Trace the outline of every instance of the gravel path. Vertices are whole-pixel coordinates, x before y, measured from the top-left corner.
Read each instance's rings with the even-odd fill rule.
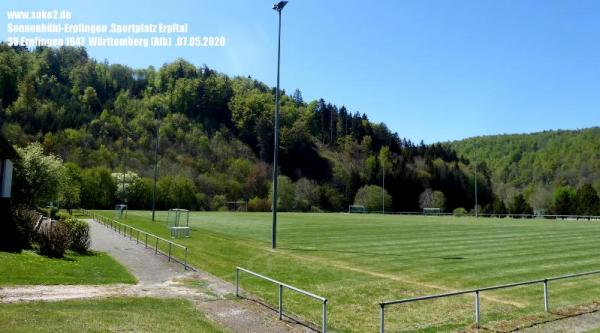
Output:
[[[541,324],[528,328],[517,331],[517,332],[534,333],[582,333],[591,331],[600,327],[600,312],[592,312],[549,322]]]
[[[86,220],[90,226],[91,240],[91,248],[94,250],[108,253],[123,265],[138,279],[138,283],[144,285],[151,285],[161,283],[169,280],[182,274],[184,271],[182,266],[172,262],[170,263],[161,256],[155,255],[153,250],[141,246],[134,241],[131,241],[98,223],[93,222],[93,220]]]
[[[20,286],[0,288],[0,303],[7,303],[23,301],[53,301],[100,297],[123,296],[174,297],[189,299],[210,319],[233,332],[313,332],[315,331],[290,319],[279,321],[275,312],[253,301],[235,298],[235,287],[231,284],[221,280],[205,272],[197,272],[185,271],[182,265],[167,261],[164,256],[155,255],[153,250],[144,248],[143,244],[138,244],[91,220],[86,220],[90,226],[92,249],[108,253],[123,265],[138,279],[138,283],[134,285],[121,284],[101,285]]]

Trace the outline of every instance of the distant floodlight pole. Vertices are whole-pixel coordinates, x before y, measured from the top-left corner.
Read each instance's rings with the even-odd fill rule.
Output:
[[[475,160],[474,162],[474,168],[475,174],[474,172],[475,177],[474,181],[475,201],[475,216],[477,219],[478,215],[478,198],[477,179],[477,164]]]
[[[124,132],[123,155],[123,169],[121,187],[122,187],[121,192],[121,204],[125,204],[126,203],[125,192],[125,180],[126,176],[127,160],[127,146],[128,140],[127,129],[127,125],[126,110],[123,115],[123,119],[124,119],[123,123],[125,134]]]
[[[382,171],[383,175],[382,180],[382,214],[385,214],[385,164],[383,158],[382,160]]]
[[[276,249],[276,238],[277,216],[278,186],[277,177],[278,179],[278,172],[277,168],[278,164],[278,154],[279,142],[278,131],[279,123],[280,101],[279,97],[280,91],[280,61],[281,39],[281,13],[288,1],[281,1],[273,5],[273,9],[278,12],[279,25],[278,26],[278,40],[277,63],[277,74],[276,99],[275,121],[274,126],[274,151],[273,174],[273,187],[272,210],[272,248]]]
[[[159,134],[160,124],[158,107],[157,107],[154,114],[155,118],[156,125],[155,134],[156,138],[155,139],[155,147],[154,170],[154,179],[153,183],[152,202],[152,221],[155,221],[155,212],[156,190],[157,183],[158,163],[159,141]]]

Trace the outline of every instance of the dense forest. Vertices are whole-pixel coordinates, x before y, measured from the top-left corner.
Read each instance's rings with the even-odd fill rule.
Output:
[[[569,131],[546,131],[538,133],[528,134],[501,135],[477,137],[448,143],[449,149],[455,149],[459,155],[474,161],[484,161],[489,169],[494,191],[506,201],[517,193],[523,193],[531,205],[535,208],[551,211],[556,196],[565,191],[575,193],[576,189],[592,184],[596,191],[600,191],[600,127]]]
[[[157,202],[158,208],[225,209],[228,201],[246,200],[251,210],[268,210],[273,146],[274,89],[250,77],[230,77],[204,66],[199,68],[182,59],[164,65],[160,68],[136,69],[91,59],[84,48],[39,48],[31,50],[1,44],[0,49],[0,114],[3,134],[19,148],[34,142],[40,143],[44,153],[58,156],[65,164],[80,193],[80,205],[87,207],[107,208],[124,200],[132,208],[150,208],[157,133],[159,140]],[[362,186],[381,186],[384,162],[385,188],[392,200],[386,200],[387,210],[416,211],[425,203],[419,201],[423,193],[443,193],[443,200],[436,202],[447,210],[473,206],[473,174],[468,161],[459,159],[452,149],[439,145],[416,144],[393,133],[385,125],[370,122],[367,115],[320,100],[305,102],[299,89],[290,94],[284,92],[281,100],[280,207],[284,210],[319,211],[345,211]],[[492,199],[491,186],[487,178],[480,180],[480,203],[485,204]],[[30,197],[26,191],[18,191],[17,196]]]
[[[84,48],[37,48],[32,50],[0,44],[0,118],[2,133],[16,146],[23,158],[16,172],[15,197],[18,201],[45,207],[50,201],[61,205],[111,209],[117,203],[127,203],[130,208],[149,209],[152,202],[154,163],[158,159],[156,195],[157,209],[178,207],[199,210],[231,210],[230,201],[244,201],[252,211],[270,211],[275,89],[250,77],[230,77],[204,66],[197,67],[182,59],[154,68],[136,69],[91,59]],[[416,144],[392,132],[382,123],[372,123],[366,114],[329,103],[325,100],[305,101],[297,88],[291,95],[282,91],[281,108],[279,206],[282,210],[307,211],[346,211],[351,204],[365,205],[369,211],[379,211],[384,201],[386,211],[419,211],[425,207],[438,207],[450,212],[457,208],[472,210],[474,205],[474,169],[478,170],[478,201],[483,211],[495,213],[523,213],[531,211],[533,178],[527,171],[538,167],[529,155],[526,140],[513,146],[501,143],[479,151],[476,158],[470,154],[469,145],[481,139],[451,144]],[[590,181],[598,181],[598,149],[568,141],[563,151],[548,151],[552,158],[540,157],[540,163],[553,163],[546,170],[564,169],[569,185],[580,185],[589,180],[578,178],[589,167]],[[583,133],[578,142],[599,141],[596,129]],[[543,172],[540,177],[549,177],[545,185],[564,185],[552,175]],[[497,163],[497,156],[510,156],[514,166]],[[47,176],[62,174],[61,179],[43,179],[41,169]],[[538,139],[531,150],[540,151],[544,144]],[[512,193],[501,186],[509,183],[514,186]],[[576,159],[568,158],[576,151],[581,152]],[[567,156],[563,161],[553,154]],[[478,161],[476,169],[469,159]],[[493,192],[492,181],[500,196]],[[385,173],[385,191],[381,187]]]

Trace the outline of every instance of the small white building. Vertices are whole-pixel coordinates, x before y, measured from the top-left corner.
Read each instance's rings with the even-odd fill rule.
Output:
[[[0,200],[9,200],[11,196],[12,178],[14,161],[18,158],[18,154],[9,142],[0,134]]]

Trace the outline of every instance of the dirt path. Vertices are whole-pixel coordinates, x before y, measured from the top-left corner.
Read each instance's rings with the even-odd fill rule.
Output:
[[[138,279],[138,283],[134,285],[121,284],[103,285],[67,285],[45,286],[23,286],[0,288],[0,303],[7,303],[23,301],[53,301],[101,297],[124,296],[172,297],[189,299],[209,318],[224,327],[234,332],[314,332],[314,331],[292,320],[278,320],[275,312],[255,302],[235,298],[235,287],[207,273],[185,271],[182,265],[168,262],[165,257],[155,255],[153,251],[123,237],[98,223],[88,220],[90,227],[92,241],[91,248],[98,251],[107,252],[127,268]]]
[[[515,332],[534,333],[582,333],[591,331],[600,327],[600,312],[592,312],[557,320],[537,325],[517,331]]]

